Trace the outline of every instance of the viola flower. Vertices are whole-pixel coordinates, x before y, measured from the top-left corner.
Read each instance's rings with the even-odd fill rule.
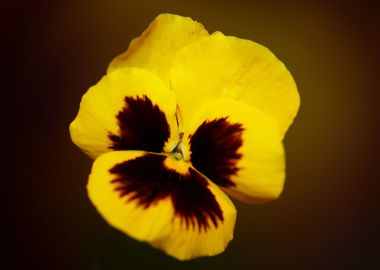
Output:
[[[71,136],[74,143],[95,160],[88,182],[88,194],[93,204],[109,224],[133,238],[146,242],[181,260],[222,253],[233,236],[237,210],[227,195],[249,203],[261,203],[278,198],[283,188],[285,173],[284,153],[282,140],[299,107],[299,96],[292,77],[284,65],[266,48],[251,41],[223,35],[219,32],[209,34],[201,24],[189,18],[163,13],[157,17],[143,34],[132,41],[127,51],[113,60],[105,76],[83,96],[78,114],[70,127]]]

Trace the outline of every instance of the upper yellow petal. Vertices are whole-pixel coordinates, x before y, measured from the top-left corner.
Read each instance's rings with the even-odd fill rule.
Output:
[[[236,216],[236,209],[226,195],[216,186],[205,177],[194,170],[191,172],[193,177],[182,176],[179,172],[165,169],[165,156],[137,151],[115,151],[100,156],[94,163],[88,185],[88,194],[93,204],[109,224],[137,240],[146,242],[181,260],[189,259],[201,256],[210,256],[222,252],[233,237],[233,233]]]
[[[208,35],[207,31],[202,24],[194,21],[190,18],[171,14],[161,14],[156,18],[142,34],[131,42],[128,50],[114,59],[111,63],[108,69],[109,72],[121,67],[132,66],[143,68],[149,70],[157,75],[167,83],[169,83],[169,74],[175,54],[184,47]]]
[[[186,47],[177,53],[171,72],[171,81],[172,89],[177,93],[179,106],[181,110],[184,125],[191,116],[193,109],[218,97],[230,98],[236,100],[241,100],[262,111],[277,121],[281,138],[282,138],[297,113],[300,101],[295,82],[283,63],[278,60],[267,48],[252,41],[225,36],[219,31],[201,40]]]
[[[73,142],[94,159],[103,153],[113,150],[141,150],[157,152],[168,151],[177,144],[179,136],[175,117],[176,107],[176,96],[157,76],[144,70],[136,68],[125,68],[116,70],[106,75],[94,86],[90,88],[82,98],[78,114],[70,126],[70,132]]]

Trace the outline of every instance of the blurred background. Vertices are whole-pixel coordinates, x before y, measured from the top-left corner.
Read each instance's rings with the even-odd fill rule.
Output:
[[[376,233],[379,229],[379,121],[380,5],[375,1],[235,1],[144,1],[108,0],[6,1],[2,1],[0,18],[3,67],[2,82],[3,148],[4,172],[1,186],[2,239],[2,269],[273,269],[380,269],[380,257],[378,241]],[[302,102],[300,112],[285,140],[287,155],[287,177],[285,189],[280,199],[268,204],[254,206],[237,203],[238,217],[234,239],[223,254],[210,258],[203,258],[181,263],[146,245],[130,239],[109,227],[91,205],[86,192],[87,177],[91,167],[91,160],[71,143],[67,127],[76,115],[81,97],[87,89],[101,78],[112,58],[125,50],[132,38],[139,35],[158,14],[168,12],[191,17],[203,23],[210,32],[220,30],[225,34],[253,40],[266,46],[285,63],[297,82]]]

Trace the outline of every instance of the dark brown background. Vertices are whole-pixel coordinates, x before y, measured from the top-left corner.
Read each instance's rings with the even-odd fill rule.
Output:
[[[2,156],[4,166],[1,189],[2,224],[6,226],[2,231],[2,269],[376,269],[379,265],[379,248],[375,233],[379,226],[379,110],[379,66],[380,6],[373,1],[342,2],[324,1],[313,4],[309,1],[171,1],[167,0],[155,1],[76,1],[2,1],[0,21],[2,42],[2,89],[3,149]],[[211,31],[219,30],[227,34],[254,40],[270,48],[288,67],[297,82],[302,100],[301,110],[285,141],[287,152],[287,179],[284,193],[279,200],[265,205],[251,206],[237,203],[238,216],[235,237],[224,254],[219,256],[180,263],[145,245],[132,240],[110,228],[97,213],[88,200],[85,187],[92,161],[71,144],[67,127],[76,114],[82,94],[103,75],[110,60],[125,49],[132,38],[140,34],[154,17],[163,11],[189,16],[201,22]]]

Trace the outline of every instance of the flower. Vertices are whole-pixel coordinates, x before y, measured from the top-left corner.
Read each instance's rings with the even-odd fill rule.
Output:
[[[284,153],[282,140],[299,107],[299,96],[292,77],[284,65],[266,48],[254,42],[224,35],[218,31],[210,35],[201,24],[189,18],[168,14],[160,14],[141,36],[132,41],[127,51],[113,60],[105,76],[83,96],[78,114],[70,127],[71,136],[74,143],[95,160],[89,177],[88,192],[91,201],[109,224],[133,238],[146,242],[181,260],[222,253],[233,236],[237,210],[226,194],[249,203],[261,203],[277,198],[282,191],[285,175]]]

